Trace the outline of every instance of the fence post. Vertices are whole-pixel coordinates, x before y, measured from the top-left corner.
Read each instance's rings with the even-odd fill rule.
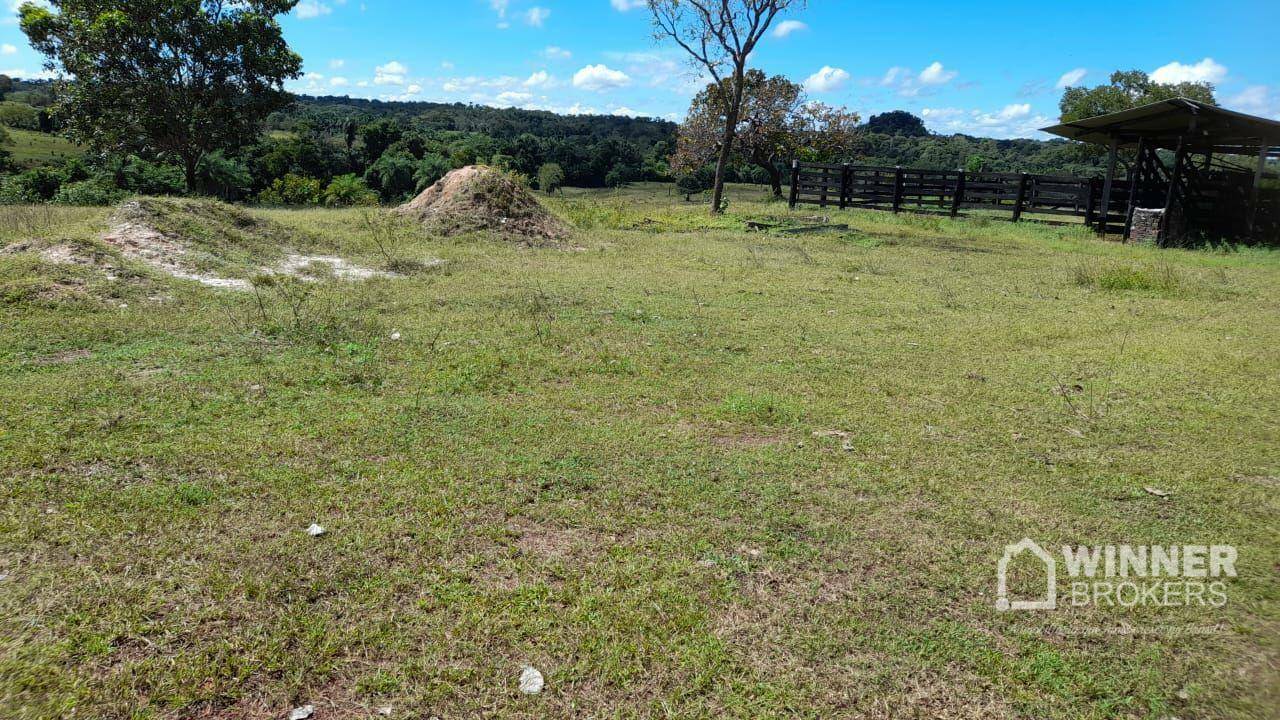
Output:
[[[791,182],[789,196],[789,208],[794,210],[796,206],[798,198],[799,172],[799,160],[793,160],[791,170]]]
[[[842,164],[841,189],[839,208],[842,210],[846,208],[850,189],[850,167],[848,163]]]
[[[1015,223],[1020,221],[1022,215],[1027,193],[1029,176],[1025,173],[1021,173],[1019,181],[1019,189],[1012,220]]]
[[[965,171],[961,170],[958,174],[951,205],[950,215],[953,219],[958,216],[959,211],[965,191],[966,177]]]
[[[901,166],[895,166],[895,179],[892,211],[897,214],[900,210],[903,192],[903,171]]]
[[[1084,219],[1084,226],[1091,229],[1095,221],[1097,192],[1098,190],[1098,182],[1096,178],[1091,178],[1084,182],[1084,186],[1088,195]]]

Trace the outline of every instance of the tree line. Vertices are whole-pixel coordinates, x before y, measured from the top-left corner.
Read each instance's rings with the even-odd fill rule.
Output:
[[[282,86],[300,73],[301,59],[287,47],[276,18],[293,7],[296,0],[129,0],[54,0],[20,7],[20,24],[32,44],[68,82],[18,82],[0,76],[0,125],[61,133],[85,149],[84,155],[59,164],[19,168],[0,147],[0,202],[110,203],[126,194],[198,193],[266,203],[343,205],[399,202],[426,188],[452,169],[477,162],[498,166],[551,193],[561,186],[605,187],[645,180],[675,180],[687,197],[733,182],[759,182],[780,193],[791,158],[933,168],[1091,175],[1100,172],[1101,158],[1091,147],[1064,141],[1002,140],[930,134],[920,119],[904,111],[887,112],[862,121],[855,112],[810,101],[796,82],[746,67],[752,47],[778,12],[804,3],[714,0],[730,10],[709,16],[689,10],[713,1],[649,3],[659,35],[674,40],[710,69],[714,81],[695,96],[683,125],[653,119],[609,116],[562,116],[547,112],[468,105],[289,95]],[[1139,71],[1116,73],[1105,86],[1066,89],[1060,106],[1064,119],[1110,112],[1179,94],[1213,102],[1213,87],[1203,84],[1159,85]]]

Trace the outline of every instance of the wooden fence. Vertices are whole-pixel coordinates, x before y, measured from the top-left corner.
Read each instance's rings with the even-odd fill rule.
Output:
[[[1129,190],[1125,182],[1114,183],[1107,213],[1102,206],[1103,183],[1100,179],[1047,175],[926,170],[846,164],[792,163],[790,205],[815,204],[823,207],[858,208],[958,216],[968,209],[1010,214],[1008,219],[1017,222],[1032,214],[1037,221],[1061,224],[1076,224],[1080,221],[1055,220],[1044,216],[1080,217],[1085,225],[1117,233],[1125,230]]]

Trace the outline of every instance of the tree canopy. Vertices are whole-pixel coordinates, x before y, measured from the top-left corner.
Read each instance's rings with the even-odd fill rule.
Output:
[[[857,115],[844,109],[806,100],[802,86],[782,76],[769,77],[759,70],[751,69],[744,74],[741,108],[734,134],[736,139],[730,157],[732,162],[742,165],[752,164],[764,170],[776,195],[781,196],[782,181],[779,164],[795,158],[810,160],[840,159],[851,156],[858,142]],[[729,79],[717,83],[711,83],[694,97],[685,123],[680,128],[676,155],[673,159],[673,170],[683,174],[693,172],[719,155],[723,143],[724,107],[721,96],[732,91]]]
[[[232,148],[255,139],[261,119],[290,101],[282,82],[299,75],[302,59],[287,46],[275,17],[292,9],[298,0],[51,0],[48,8],[28,2],[20,8],[21,26],[34,48],[46,56],[48,68],[75,80],[59,84],[55,112],[69,138],[100,152],[134,152],[168,155],[184,166],[188,189],[195,189],[198,161],[214,150]]]
[[[713,97],[721,106],[723,122],[713,190],[712,213],[720,213],[725,180],[732,153],[745,90],[745,78],[749,57],[779,14],[789,9],[805,7],[807,0],[648,0],[647,4],[651,13],[657,38],[671,40],[687,52],[694,63],[705,69],[724,92],[716,92]]]
[[[909,112],[901,110],[895,110],[871,116],[864,127],[868,131],[888,135],[915,137],[923,137],[929,135],[929,132],[924,124],[922,119]]]
[[[1066,88],[1060,101],[1061,121],[1068,122],[1118,112],[1169,99],[1181,97],[1216,105],[1213,84],[1205,82],[1186,82],[1174,84],[1163,84],[1152,81],[1147,73],[1139,70],[1115,71],[1109,78],[1109,83],[1091,88],[1079,87]]]

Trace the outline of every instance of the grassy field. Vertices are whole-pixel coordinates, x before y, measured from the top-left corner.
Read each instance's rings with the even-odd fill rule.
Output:
[[[4,128],[11,140],[4,147],[11,153],[13,162],[21,167],[28,168],[50,163],[60,163],[70,157],[76,157],[84,153],[81,148],[60,136],[29,130],[14,128]]]
[[[446,260],[403,277],[277,284],[250,293],[211,289],[123,262],[98,243],[108,210],[9,208],[0,216],[0,246],[39,237],[88,249],[112,271],[49,262],[33,251],[0,255],[0,710],[4,718],[276,718],[309,703],[318,717],[473,717],[1266,718],[1280,708],[1280,257],[1276,253],[1161,251],[1102,242],[1080,230],[870,213],[832,213],[851,231],[797,236],[745,232],[742,221],[789,216],[754,190],[732,192],[728,216],[713,220],[662,187],[639,186],[617,193],[569,190],[548,203],[578,228],[572,250],[526,249],[494,237],[442,239],[368,221],[363,210],[255,211],[307,248],[380,268],[392,260]],[[1235,544],[1240,556],[1225,607],[1062,608],[1051,612],[997,612],[996,565],[1004,546],[1026,536],[1045,544]],[[546,675],[541,695],[521,695],[516,682],[525,664]]]

